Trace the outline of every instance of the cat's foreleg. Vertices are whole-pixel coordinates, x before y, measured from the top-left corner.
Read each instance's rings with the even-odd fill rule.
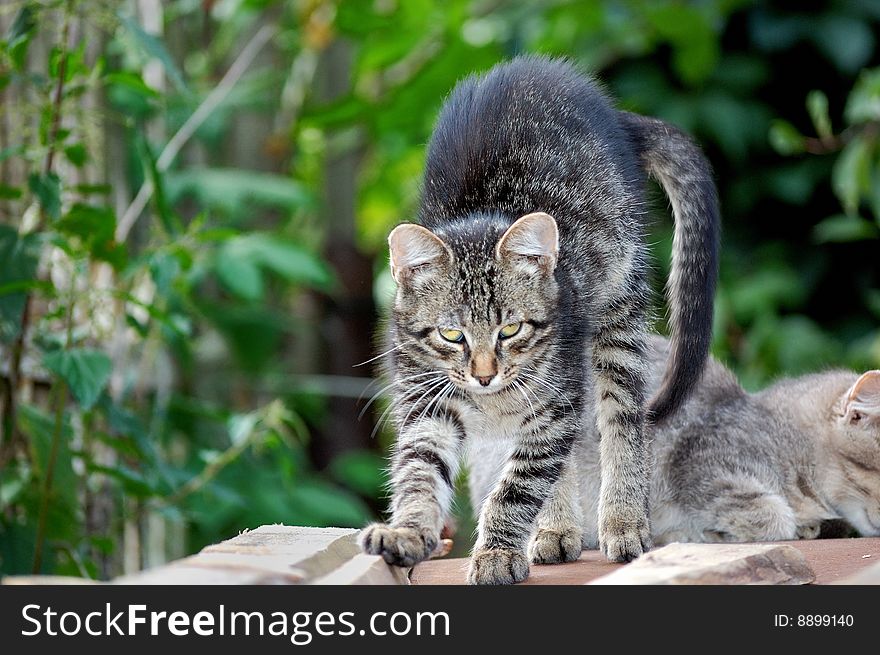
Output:
[[[501,478],[486,501],[480,514],[477,538],[468,575],[469,584],[510,584],[523,581],[528,575],[529,568],[526,547],[538,514],[549,497],[570,452],[576,431],[577,418],[569,417],[567,426],[550,426],[521,437],[511,456]]]
[[[550,497],[539,514],[537,520],[537,531],[530,545],[529,554],[531,562],[537,564],[553,564],[574,561],[579,558],[582,550],[582,527],[583,523],[578,480],[572,453],[568,459]]]
[[[365,528],[360,535],[360,544],[365,552],[382,556],[390,564],[409,567],[429,557],[439,543],[440,535],[452,500],[454,480],[458,470],[460,445],[464,437],[460,424],[448,417],[436,418],[425,418],[402,430],[391,465],[392,516],[389,524],[373,524]]]
[[[642,319],[641,294],[634,294],[628,299],[622,299],[614,305],[597,328],[591,351],[594,374],[597,425],[600,435],[600,457],[601,479],[598,523],[600,548],[608,559],[615,561],[630,561],[651,547],[648,513],[649,463],[643,431],[644,417],[647,335]]]

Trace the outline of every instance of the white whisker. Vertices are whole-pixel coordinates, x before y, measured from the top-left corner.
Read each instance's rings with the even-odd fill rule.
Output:
[[[412,405],[409,411],[401,422],[401,426],[406,424],[410,416],[417,406],[430,392],[444,384],[444,380],[440,380],[426,390]]]
[[[418,374],[395,380],[386,385],[374,394],[362,409],[358,416],[358,420],[360,420],[366,412],[369,407],[384,393],[394,387],[403,383],[431,375],[435,375],[442,376],[443,374],[437,371],[430,371],[430,372]]]
[[[517,379],[518,380],[514,380],[514,385],[520,392],[529,405],[533,418],[534,422],[532,431],[534,436],[537,438],[537,416],[533,405],[531,401],[525,391],[527,388],[522,381]]]
[[[371,433],[371,439],[375,437],[376,434],[383,424],[386,422],[390,415],[397,405],[392,401],[379,417]],[[426,386],[435,383],[438,378],[431,378],[407,390],[403,395],[401,402],[404,401],[413,396]]]
[[[362,366],[377,360],[405,346],[415,342],[414,340],[410,340],[401,343],[393,347],[382,353],[360,363],[351,366],[354,368]]]
[[[545,379],[537,375],[533,375],[525,371],[520,371],[520,375],[525,378],[533,381],[545,388],[549,390],[555,395],[561,397],[566,404],[574,411],[574,406],[562,390],[561,390],[550,383]]]

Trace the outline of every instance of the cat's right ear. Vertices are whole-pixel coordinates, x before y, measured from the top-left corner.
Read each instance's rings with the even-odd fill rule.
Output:
[[[508,228],[499,240],[496,247],[496,258],[501,259],[512,259],[529,273],[551,274],[555,269],[558,258],[559,242],[557,223],[554,218],[543,212],[535,212],[521,217]]]
[[[390,255],[390,267],[393,278],[399,284],[404,284],[415,279],[418,275],[429,272],[437,266],[449,261],[451,257],[451,253],[445,243],[431,231],[419,225],[413,224],[401,224],[391,231],[388,239]]]
[[[844,406],[844,419],[851,423],[880,423],[880,370],[874,370],[864,373],[848,391],[845,397]]]

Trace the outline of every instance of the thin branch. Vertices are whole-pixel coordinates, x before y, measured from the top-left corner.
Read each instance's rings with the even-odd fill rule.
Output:
[[[56,464],[64,429],[64,414],[68,399],[68,384],[63,380],[58,378],[54,383],[58,385],[55,397],[55,420],[49,456],[42,483],[42,495],[39,508],[38,523],[32,569],[33,574],[38,574],[42,566],[42,557],[46,534],[46,525]],[[75,299],[75,275],[72,273],[70,281],[70,297],[65,320],[65,345],[63,349],[67,350],[72,346]]]
[[[194,477],[190,479],[169,496],[159,499],[148,508],[142,508],[156,511],[178,505],[185,499],[206,486],[225,468],[243,454],[254,441],[261,431],[257,425],[246,438],[224,450],[220,455],[211,461]]]
[[[804,137],[804,149],[807,153],[820,155],[833,153],[839,151],[856,138],[864,138],[873,139],[880,135],[880,121],[870,121],[848,127],[839,134],[826,137]]]
[[[260,51],[275,35],[277,28],[273,25],[264,25],[253,37],[227,71],[219,83],[204,100],[190,117],[172,137],[161,153],[156,163],[157,170],[161,173],[166,171],[184,146],[192,137],[204,122],[222,102],[249,67]],[[132,202],[127,208],[118,222],[115,238],[118,243],[125,241],[130,231],[142,213],[153,194],[154,187],[151,181],[147,179],[141,187]]]

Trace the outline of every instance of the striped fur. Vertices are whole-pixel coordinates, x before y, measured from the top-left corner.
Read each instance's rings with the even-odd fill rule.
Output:
[[[704,184],[707,165],[694,147],[681,148],[683,137],[664,128],[659,141],[651,140],[633,120],[613,109],[595,83],[564,62],[538,58],[519,58],[459,83],[443,107],[430,144],[418,225],[399,226],[390,236],[392,270],[398,285],[389,327],[387,371],[392,381],[392,415],[398,435],[392,466],[393,501],[390,525],[370,525],[360,536],[364,549],[398,565],[410,565],[430,555],[448,510],[457,461],[475,445],[495,444],[505,457],[482,512],[468,581],[479,584],[516,583],[528,576],[527,544],[537,522],[540,534],[530,554],[533,562],[566,561],[578,556],[580,521],[568,490],[574,482],[566,464],[593,404],[602,438],[602,500],[598,511],[603,551],[611,560],[629,560],[650,547],[647,499],[648,477],[644,440],[647,319],[649,292],[644,230],[646,169],[667,185],[666,159],[672,152],[676,183],[665,187],[673,196],[679,243],[671,288],[673,316],[685,316],[684,306],[695,305],[699,310],[672,324],[680,331],[678,356],[693,358],[685,363],[673,361],[669,397],[674,401],[685,393],[706,354],[698,348],[711,326],[711,306],[702,301],[714,283],[714,243],[703,244],[718,229],[700,227],[700,221],[715,222],[714,190]],[[502,326],[522,324],[510,339],[499,336]],[[704,236],[681,237],[684,226]],[[702,246],[712,251],[704,256],[687,251]],[[698,288],[692,277],[699,273],[705,285]],[[442,337],[461,333],[456,344]]]

